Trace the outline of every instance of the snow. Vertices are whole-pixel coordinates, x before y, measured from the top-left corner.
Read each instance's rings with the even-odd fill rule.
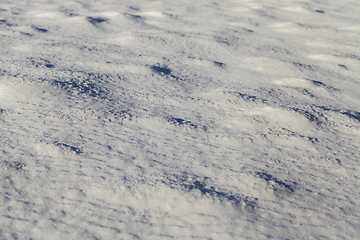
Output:
[[[112,0],[50,1],[46,0],[16,1],[0,0],[0,124],[2,131],[0,138],[0,239],[284,239],[356,239],[360,232],[360,171],[359,167],[360,125],[360,37],[359,3],[355,0],[337,1],[260,1],[233,0],[217,1],[116,1]]]

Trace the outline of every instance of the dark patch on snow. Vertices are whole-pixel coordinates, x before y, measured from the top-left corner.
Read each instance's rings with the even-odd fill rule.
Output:
[[[322,82],[320,81],[310,80],[313,84],[317,86],[323,87],[327,86]]]
[[[337,65],[345,69],[349,69],[345,66],[346,65],[340,64]]]
[[[344,111],[338,109],[334,109],[329,107],[323,106],[313,106],[320,109],[321,109],[325,111],[329,111],[342,114],[347,116],[348,117],[356,120],[360,122],[360,112],[350,110]]]
[[[189,176],[185,176],[172,175],[167,177],[169,181],[171,189],[177,187],[175,186],[179,186],[184,190],[188,192],[199,191],[203,195],[208,196],[214,199],[217,199],[221,201],[225,201],[232,202],[235,206],[239,207],[243,207],[247,210],[254,210],[257,206],[257,198],[251,198],[246,196],[242,196],[238,194],[235,194],[222,188],[218,188],[211,185],[209,177]]]
[[[336,159],[329,157],[325,159],[327,160],[327,161],[338,165],[341,166],[342,166],[341,160],[337,158]]]
[[[163,14],[169,16],[169,17],[178,18],[178,16],[176,15],[171,14],[164,12],[163,13]]]
[[[72,146],[65,143],[55,142],[54,141],[55,146],[63,147],[70,151],[75,152],[77,154],[78,154],[82,153],[81,149],[77,147]]]
[[[14,240],[18,240],[19,238],[18,234],[16,233],[12,233],[11,236]]]
[[[0,109],[0,113],[1,115],[5,113],[7,111],[4,109]]]
[[[141,239],[137,234],[131,233],[127,233],[136,239]],[[160,236],[161,236],[161,235],[160,234]]]
[[[229,46],[231,46],[231,44],[227,39],[223,39],[219,37],[216,41],[219,43],[223,43]]]
[[[167,67],[155,66],[155,65],[150,67],[153,72],[159,74],[161,76],[166,77],[164,76],[169,77],[173,78],[172,79],[184,81],[184,80],[170,73],[173,71],[169,68]]]
[[[278,179],[267,173],[263,172],[257,172],[256,175],[257,175],[262,179],[266,181],[273,189],[275,194],[277,195],[290,194],[294,192],[295,191],[293,187],[290,185]],[[294,181],[293,184],[296,184]]]
[[[314,71],[318,69],[318,67],[316,66],[309,65],[296,62],[293,62],[294,65],[301,68],[308,69]]]
[[[0,24],[6,23],[6,20],[0,19]]]
[[[64,13],[68,16],[71,17],[76,16],[80,16],[77,14],[72,12],[75,10],[69,9],[64,8],[64,9],[59,10]]]
[[[340,89],[334,87],[328,86],[327,85],[327,89],[331,91],[340,91]]]
[[[320,81],[312,80],[308,80],[310,81],[315,85],[319,87],[327,88],[329,90],[336,91],[340,91],[340,90],[334,87],[328,86],[322,82]]]
[[[314,144],[316,143],[320,143],[319,142],[318,138],[314,137],[306,137],[306,138]],[[306,136],[300,135],[299,134],[300,137],[305,138],[305,137]]]
[[[109,83],[121,81],[125,79],[124,77],[118,74],[98,73],[83,71],[65,70],[63,73],[64,77],[51,79],[39,78],[42,82],[51,84],[58,87],[62,90],[64,90],[67,94],[75,96],[76,95],[86,95],[96,99],[107,100],[113,101],[112,96]],[[121,86],[118,87],[121,88]]]
[[[30,37],[34,35],[29,33],[23,32],[19,32],[22,34],[26,36],[29,36]]]
[[[0,25],[5,24],[7,26],[12,26],[13,24],[8,23],[7,20],[0,20]]]
[[[341,112],[341,114],[348,116],[348,117],[356,120],[360,122],[360,112],[358,112],[349,110],[345,112]]]
[[[139,20],[143,18],[142,17],[138,15],[131,14],[127,13],[124,13],[125,16],[131,18],[135,20]]]
[[[45,67],[49,68],[53,68],[55,66],[52,64],[45,64]]]
[[[231,92],[234,94],[247,101],[257,102],[266,103],[268,102],[268,100],[261,98],[260,98],[256,96],[245,93],[237,92]]]
[[[319,143],[319,139],[315,137],[311,137],[299,134],[295,132],[285,128],[283,128],[281,129],[287,132],[288,132],[288,136],[292,136],[299,137],[303,139],[305,139],[309,141],[314,144]]]
[[[2,162],[10,168],[10,169],[14,169],[18,171],[23,170],[23,169],[26,165],[26,164],[16,161],[12,162],[8,161],[7,162],[6,160]]]
[[[103,90],[99,85],[93,82],[88,79],[83,79],[71,78],[73,79],[65,80],[54,80],[53,79],[52,84],[57,86],[64,90],[68,91],[70,93],[81,94],[85,94],[94,98],[107,99],[107,91]]]
[[[220,67],[225,67],[225,64],[221,62],[214,61],[214,64]]]
[[[130,119],[134,116],[130,113],[130,110],[120,110],[112,109],[110,110],[109,110],[104,113],[105,119],[106,119],[110,122],[117,120],[119,120],[121,121],[125,119]]]
[[[152,66],[151,65],[151,70],[155,72],[156,73],[157,73],[162,76],[165,75],[170,75],[172,71],[172,70],[166,67]]]
[[[43,28],[33,27],[35,30],[41,33],[45,33],[49,31],[48,30]]]
[[[219,43],[224,44],[228,46],[234,46],[238,44],[240,40],[238,36],[239,36],[240,33],[235,31],[235,32],[230,33],[228,32],[224,32],[223,34],[214,36],[215,41]]]
[[[92,24],[96,26],[97,26],[98,23],[102,23],[108,21],[108,20],[107,18],[99,17],[87,17],[87,20]]]
[[[207,127],[205,126],[201,126],[194,124],[189,121],[187,121],[181,118],[168,117],[167,120],[171,123],[175,125],[179,125],[178,126],[182,125],[190,127],[195,129],[200,128],[204,130],[205,132],[207,129]]]
[[[315,12],[320,13],[322,13],[323,15],[324,11],[322,10],[315,10]]]
[[[247,100],[256,101],[254,100],[259,99],[255,96],[243,93],[237,92],[237,93],[242,99]]]
[[[128,7],[133,10],[138,11],[140,10],[140,8],[132,6]]]
[[[295,88],[296,90],[304,95],[309,97],[314,98],[315,96],[311,90],[304,88]]]
[[[185,119],[177,118],[170,117],[168,118],[169,122],[170,122],[176,125],[188,125],[192,127],[197,128],[197,125],[193,124],[189,121],[183,120]]]
[[[320,116],[321,118],[325,118],[323,114],[319,112],[315,111],[317,110],[312,109],[312,111],[302,109],[294,107],[290,107],[289,110],[291,110],[302,115],[306,118],[311,122],[313,122],[320,126],[325,123],[318,117]]]
[[[44,66],[48,68],[52,68],[55,66],[49,62],[51,61],[42,58],[36,59],[35,59],[32,57],[31,57],[27,59],[30,60],[33,66],[37,67]]]
[[[353,59],[360,60],[360,56],[353,54],[345,54],[341,55],[336,55],[341,57]]]

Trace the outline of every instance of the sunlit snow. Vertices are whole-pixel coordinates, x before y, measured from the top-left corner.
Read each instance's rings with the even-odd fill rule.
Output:
[[[334,1],[288,0],[263,1],[259,0],[190,1],[150,0],[121,1],[71,0],[0,0],[0,177],[0,239],[273,239],[358,239],[360,235],[360,24],[360,2],[355,0]]]

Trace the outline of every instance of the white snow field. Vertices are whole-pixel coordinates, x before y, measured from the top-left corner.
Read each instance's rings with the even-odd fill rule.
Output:
[[[213,0],[172,1],[166,0],[0,0],[0,239],[259,239],[360,239],[360,2],[356,0]]]

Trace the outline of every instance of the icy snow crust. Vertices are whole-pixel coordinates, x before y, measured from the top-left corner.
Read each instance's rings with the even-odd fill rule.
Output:
[[[0,239],[329,239],[357,239],[360,235],[360,170],[359,166],[360,126],[360,2],[355,0],[253,1],[238,0],[214,1],[117,1],[113,0],[97,1],[14,1],[0,0],[0,145]]]

